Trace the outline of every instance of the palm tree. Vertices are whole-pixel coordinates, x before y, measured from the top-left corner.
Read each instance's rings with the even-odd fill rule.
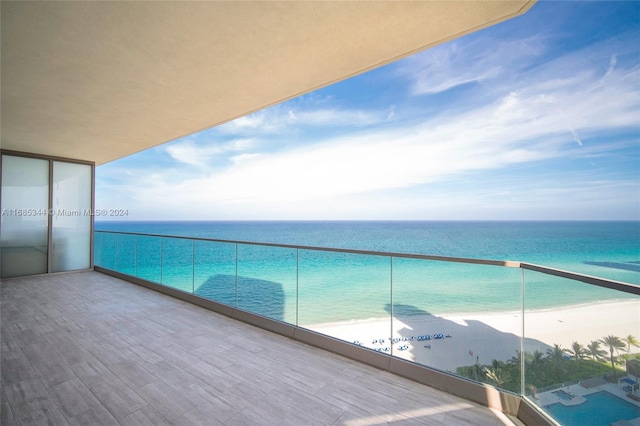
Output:
[[[491,369],[487,366],[483,367],[484,372],[489,380],[490,380],[500,387],[504,385],[507,381],[511,380],[511,375],[506,367],[505,363],[494,358],[491,362]]]
[[[484,370],[487,377],[488,378],[494,382],[498,387],[502,386],[504,384],[504,380],[503,375],[501,370],[497,370],[497,369],[492,370],[486,367],[485,366]]]
[[[568,353],[574,356],[576,360],[584,358],[587,354],[585,349],[583,345],[582,345],[576,341],[575,340],[572,344],[571,349],[567,350]]]
[[[600,346],[601,342],[597,340],[596,341],[592,341],[587,345],[586,349],[586,353],[590,356],[591,356],[593,360],[599,360],[603,359],[606,354],[606,351],[600,348]]]
[[[483,367],[484,372],[488,379],[492,381],[499,387],[503,386],[505,382],[511,379],[511,376],[504,363],[493,358],[491,366],[494,368]]]
[[[536,349],[533,353],[529,355],[526,359],[528,358],[527,363],[526,370],[525,370],[528,375],[528,380],[537,382],[538,376],[543,363],[544,354],[540,351]]]
[[[560,374],[560,363],[564,361],[564,354],[565,356],[564,349],[558,344],[554,344],[554,348],[547,349],[546,354],[547,354],[547,358],[551,360],[555,363],[557,379],[559,380],[561,379]]]
[[[512,356],[507,362],[507,364],[520,368],[522,364],[522,352],[518,350],[516,350],[516,356]]]
[[[556,366],[559,366],[559,364],[564,358],[565,352],[564,354],[564,349],[558,344],[554,344],[554,348],[547,349],[546,353],[547,357],[548,358],[552,360],[556,363]]]
[[[539,369],[542,364],[542,361],[544,354],[540,351],[536,349],[533,353],[531,359],[530,365],[534,372],[535,373],[537,373]]]
[[[640,347],[640,342],[637,338],[632,335],[628,335],[628,336],[622,339],[621,339],[627,346],[627,354],[631,353],[630,352],[631,346]]]
[[[613,370],[614,380],[616,377],[615,363],[614,356],[614,349],[617,353],[620,350],[625,348],[626,346],[622,340],[616,336],[610,335],[602,338],[601,341],[604,345],[609,347],[610,355],[610,360]]]

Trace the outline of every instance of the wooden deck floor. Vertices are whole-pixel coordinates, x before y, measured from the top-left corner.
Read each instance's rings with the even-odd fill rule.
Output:
[[[1,369],[2,375],[0,424],[165,425],[333,425],[423,424],[434,425],[494,425],[513,424],[504,415],[453,396],[336,355],[239,322],[187,303],[97,272],[82,272],[3,280],[1,298]]]

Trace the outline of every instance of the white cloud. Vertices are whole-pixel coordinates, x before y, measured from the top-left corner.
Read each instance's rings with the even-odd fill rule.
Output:
[[[512,164],[529,162],[566,155],[566,147],[575,140],[577,129],[584,135],[613,128],[637,126],[637,111],[640,106],[634,86],[640,75],[637,70],[616,70],[619,84],[602,86],[592,74],[584,73],[577,78],[548,82],[514,91],[486,106],[461,115],[431,121],[409,128],[405,126],[389,130],[356,132],[323,142],[271,154],[240,155],[231,167],[216,173],[157,189],[158,196],[168,190],[184,203],[241,204],[276,202],[291,204],[327,200],[334,197],[407,187],[438,181],[458,174],[479,170],[497,169]],[[553,87],[554,91],[545,91],[545,87]]]
[[[610,59],[610,63],[608,68],[603,78],[604,79],[605,79],[610,75],[612,74],[614,70],[617,63],[617,55],[613,54]]]
[[[350,109],[345,110],[337,109],[321,109],[310,111],[302,111],[294,114],[294,118],[289,121],[292,124],[307,126],[345,126],[362,127],[377,124],[387,120],[384,113],[380,113],[376,112]]]
[[[182,140],[171,143],[166,147],[166,152],[177,162],[206,169],[210,167],[212,161],[223,154],[231,152],[240,152],[249,149],[255,145],[257,141],[254,139],[236,139],[226,142],[211,140],[207,142],[196,142],[190,138],[187,138]]]
[[[305,104],[298,106],[294,103],[285,103],[250,115],[219,126],[216,130],[222,134],[229,135],[263,135],[284,133],[291,129],[307,127],[318,127],[329,126],[333,128],[340,127],[365,127],[388,121],[389,117],[389,111],[382,111],[329,107],[311,107]]]
[[[532,37],[516,40],[505,41],[501,40],[476,37],[456,41],[439,46],[407,59],[399,70],[399,75],[407,77],[412,81],[412,94],[419,95],[440,93],[458,86],[470,83],[478,83],[502,77],[506,74],[514,75],[522,67],[544,52],[543,39],[539,37]]]

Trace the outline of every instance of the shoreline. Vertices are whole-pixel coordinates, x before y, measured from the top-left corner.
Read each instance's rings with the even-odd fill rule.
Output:
[[[427,315],[408,317],[396,317],[393,322],[393,337],[401,340],[395,343],[389,342],[392,326],[390,318],[376,318],[310,325],[305,328],[351,342],[358,341],[364,346],[442,370],[455,372],[456,367],[477,363],[490,364],[493,359],[504,361],[516,356],[521,347],[522,323],[522,313],[518,311],[504,312],[454,313],[447,315]],[[593,340],[598,340],[610,334],[623,338],[630,335],[640,338],[640,302],[635,300],[619,300],[566,306],[562,308],[553,308],[525,311],[524,339],[524,350],[529,353],[538,350],[544,353],[556,343],[569,350],[574,340],[586,347]],[[431,340],[418,340],[419,336],[431,335]],[[451,336],[438,339],[432,338],[436,334]]]

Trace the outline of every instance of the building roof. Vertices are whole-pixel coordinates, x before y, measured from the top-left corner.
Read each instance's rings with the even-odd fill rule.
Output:
[[[533,0],[505,1],[335,2],[1,2],[1,47],[2,61],[1,100],[1,148],[92,161],[101,164],[231,120],[380,66],[419,51],[521,14],[532,6]]]

